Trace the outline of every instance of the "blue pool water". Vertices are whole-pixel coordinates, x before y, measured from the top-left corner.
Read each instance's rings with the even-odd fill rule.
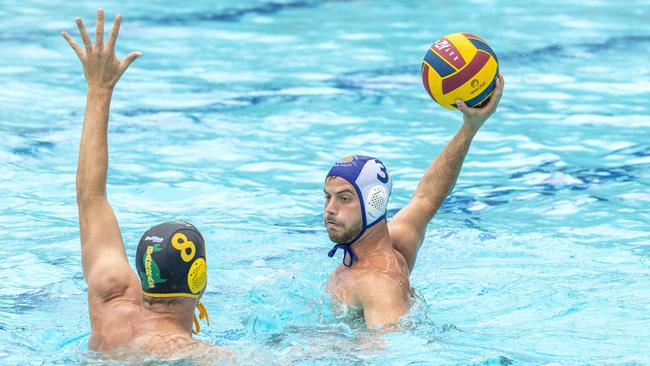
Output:
[[[79,39],[73,17],[80,16],[92,28],[96,7],[105,7],[108,20],[120,11],[124,18],[118,45],[119,56],[135,50],[144,52],[119,82],[113,99],[110,130],[109,197],[120,223],[131,262],[141,232],[159,222],[182,217],[202,229],[208,244],[209,283],[204,299],[213,324],[198,337],[240,351],[238,364],[351,365],[512,365],[650,365],[650,63],[650,8],[645,1],[614,2],[586,0],[552,4],[479,0],[444,5],[411,1],[329,1],[307,0],[172,3],[167,1],[116,3],[0,0],[0,248],[0,365],[102,363],[87,352],[89,325],[80,259],[75,192],[75,172],[86,85],[76,56],[58,33],[65,29]],[[422,297],[402,322],[404,330],[386,335],[367,330],[360,321],[333,311],[323,289],[326,278],[340,261],[326,257],[330,244],[321,221],[323,178],[329,166],[341,156],[357,153],[375,155],[385,162],[395,181],[390,207],[390,216],[407,202],[424,170],[460,125],[461,116],[436,105],[421,87],[419,72],[425,51],[439,36],[460,31],[475,33],[488,41],[499,56],[507,87],[498,111],[477,135],[455,189],[430,225],[411,280]]]

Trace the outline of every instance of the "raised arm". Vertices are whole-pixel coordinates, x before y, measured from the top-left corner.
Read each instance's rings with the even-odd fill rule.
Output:
[[[405,257],[411,271],[414,267],[418,251],[423,241],[427,225],[439,208],[446,197],[452,190],[456,182],[466,155],[474,137],[483,124],[495,111],[502,95],[504,83],[503,77],[499,74],[493,95],[485,106],[481,108],[468,108],[463,101],[458,100],[457,105],[462,112],[464,122],[460,129],[430,165],[421,179],[409,203],[396,214],[389,224],[389,230],[395,246]]]
[[[108,163],[107,131],[110,103],[114,86],[131,62],[143,54],[136,52],[129,54],[122,62],[115,57],[114,48],[120,25],[120,15],[116,16],[107,45],[103,44],[104,32],[104,12],[101,8],[97,12],[96,41],[94,46],[80,18],[75,19],[84,44],[83,50],[66,32],[61,32],[81,61],[88,86],[85,112],[80,146],[76,180],[77,200],[79,215],[83,271],[88,285],[88,292],[91,308],[96,301],[106,301],[123,294],[131,287],[138,284],[137,278],[131,270],[126,257],[118,223],[106,196],[106,182]]]

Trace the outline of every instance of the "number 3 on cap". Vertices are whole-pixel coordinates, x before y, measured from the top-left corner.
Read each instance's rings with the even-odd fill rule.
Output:
[[[377,164],[378,165],[382,168],[379,170],[385,174],[383,176],[378,173],[377,175],[377,179],[381,182],[385,184],[388,182],[388,175],[387,171],[385,167],[382,163],[380,163],[375,160]]]
[[[178,232],[179,233],[174,234],[172,238],[172,246],[176,249],[180,251],[181,257],[184,262],[189,262],[194,258],[196,251],[195,244],[191,241],[182,233]]]

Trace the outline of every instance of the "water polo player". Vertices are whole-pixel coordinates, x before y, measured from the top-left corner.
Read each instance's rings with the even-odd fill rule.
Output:
[[[97,12],[96,41],[94,46],[80,18],[76,20],[85,47],[81,48],[66,32],[61,33],[81,60],[88,86],[76,181],[80,228],[83,272],[88,285],[89,312],[91,325],[90,350],[105,351],[137,347],[138,353],[163,357],[189,357],[219,353],[216,347],[197,341],[191,337],[201,329],[194,311],[198,308],[199,317],[207,320],[207,313],[199,300],[205,289],[207,281],[205,243],[199,231],[189,223],[176,221],[160,224],[146,231],[139,243],[135,259],[139,280],[129,265],[117,221],[106,195],[106,182],[108,163],[108,151],[107,132],[110,103],[114,86],[131,63],[143,54],[134,51],[121,61],[116,58],[114,49],[120,26],[121,16],[116,17],[107,44],[103,40],[104,13],[100,8]]]
[[[469,108],[461,100],[457,101],[458,107],[463,113],[463,125],[427,169],[409,203],[397,213],[388,224],[386,217],[386,209],[392,186],[392,180],[388,170],[381,161],[373,157],[357,155],[344,158],[336,163],[327,174],[324,189],[325,196],[324,221],[330,239],[336,244],[328,254],[331,258],[340,248],[343,252],[343,263],[329,276],[327,290],[334,298],[347,305],[362,307],[366,323],[370,327],[378,327],[395,322],[408,311],[411,292],[409,276],[415,264],[418,251],[423,241],[427,225],[454,186],[471,143],[475,135],[488,118],[495,112],[503,90],[503,78],[499,75],[492,98],[481,108]]]

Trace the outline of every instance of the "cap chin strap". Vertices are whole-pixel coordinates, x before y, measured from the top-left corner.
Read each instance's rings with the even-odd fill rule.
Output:
[[[356,254],[353,250],[350,244],[337,244],[329,251],[328,255],[330,258],[333,257],[338,249],[341,248],[344,252],[343,262],[344,266],[349,267],[353,264],[353,262],[358,260],[358,256]],[[349,264],[345,262],[346,255],[350,257],[350,259],[351,259]]]
[[[194,314],[193,321],[194,325],[192,331],[194,335],[198,335],[200,331],[199,319],[205,319],[207,323],[208,327],[210,325],[209,318],[208,314],[203,304],[199,301],[198,300],[196,308],[197,308],[199,312],[199,316],[198,320],[196,314]]]
[[[357,235],[354,239],[347,243],[343,244],[336,244],[328,253],[328,257],[333,257],[339,248],[343,250],[344,254],[342,262],[345,267],[351,267],[354,262],[358,261],[358,257],[352,248],[352,244],[353,244],[365,233],[366,229],[365,224],[364,226]],[[347,264],[345,260],[347,254],[351,260]]]

